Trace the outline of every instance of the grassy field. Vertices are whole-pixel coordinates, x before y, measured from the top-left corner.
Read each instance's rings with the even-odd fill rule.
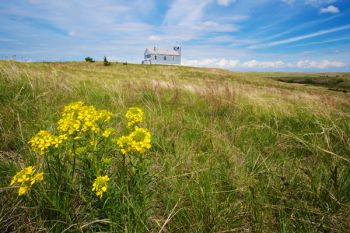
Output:
[[[101,63],[22,63],[0,60],[0,232],[169,232],[349,232],[350,225],[350,94],[333,91],[321,86],[303,85],[278,81],[279,78],[294,77],[306,78],[307,74],[261,73],[239,73],[225,70],[171,66],[116,64],[106,67]],[[70,200],[65,203],[50,202],[34,191],[26,197],[18,197],[16,191],[9,184],[16,171],[30,164],[34,156],[27,141],[41,129],[52,129],[64,106],[74,101],[83,101],[100,109],[107,109],[115,114],[113,124],[118,125],[128,107],[137,106],[145,111],[145,124],[152,134],[152,147],[147,155],[149,163],[148,199],[138,205],[128,205],[126,209],[118,208],[119,202],[115,201],[116,208],[112,210],[92,198],[93,205],[83,201],[78,191],[69,194],[61,193],[57,200]],[[40,190],[47,193],[43,184]],[[330,74],[316,74],[322,77]]]
[[[272,78],[282,82],[291,83],[295,83],[309,85],[315,85],[325,87],[329,89],[330,90],[336,91],[340,91],[345,93],[350,92],[350,74],[348,73],[337,73],[319,74],[315,73],[303,74],[290,74],[286,73],[288,74],[281,74],[277,76],[271,77]]]

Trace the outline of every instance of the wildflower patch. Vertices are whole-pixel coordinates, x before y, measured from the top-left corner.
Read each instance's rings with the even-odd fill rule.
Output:
[[[28,141],[35,155],[36,166],[43,171],[37,172],[34,166],[30,166],[18,172],[12,179],[10,184],[13,186],[19,186],[18,195],[23,197],[36,183],[40,183],[43,190],[49,189],[54,190],[47,193],[46,197],[50,199],[49,195],[53,193],[59,194],[59,193],[71,191],[79,192],[79,196],[86,200],[90,196],[94,195],[100,199],[107,195],[110,186],[115,187],[112,183],[117,180],[122,181],[127,183],[134,178],[129,176],[138,176],[137,179],[143,179],[145,174],[144,154],[151,148],[151,134],[149,130],[139,126],[143,122],[144,112],[139,108],[132,107],[128,110],[125,116],[127,121],[125,131],[127,135],[122,135],[116,131],[115,127],[111,127],[112,113],[106,110],[99,110],[80,101],[66,105],[64,108],[57,123],[57,131],[51,132],[45,130],[41,130]],[[116,177],[114,170],[118,167],[118,163],[122,163],[122,168],[126,171],[120,172],[124,177]],[[90,188],[86,188],[85,184],[91,184]],[[142,189],[146,187],[135,187],[138,189]],[[127,159],[124,155],[128,155]]]

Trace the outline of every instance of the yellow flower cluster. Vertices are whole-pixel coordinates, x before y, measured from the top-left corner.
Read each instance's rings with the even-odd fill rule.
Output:
[[[83,102],[79,101],[80,102],[75,102],[65,106],[61,119],[58,122],[58,129],[60,132],[67,133],[70,135],[77,133],[77,134],[86,132],[90,130],[95,133],[100,130],[99,125],[100,122],[107,122],[111,119],[112,115],[109,111],[103,110],[99,110],[101,111],[96,110],[94,106],[86,106]]]
[[[64,134],[57,136],[55,136],[51,134],[48,131],[44,130],[40,130],[34,137],[33,136],[29,142],[33,150],[34,151],[40,154],[44,154],[50,147],[58,148],[58,147],[61,143],[67,139],[67,136]]]
[[[151,148],[151,136],[150,132],[146,129],[142,128],[140,128],[136,126],[134,131],[128,135],[126,136],[122,136],[117,139],[117,143],[121,150],[122,154],[126,155],[126,154],[134,152],[144,153],[146,150]]]
[[[141,123],[143,121],[144,113],[140,108],[134,107],[130,107],[132,108],[129,108],[125,115],[128,122],[127,125],[129,127],[131,127],[138,123]]]
[[[99,136],[106,138],[114,137],[116,133],[114,128],[106,128],[106,123],[111,120],[112,115],[109,111],[103,110],[98,110],[93,106],[89,106],[80,101],[69,104],[65,107],[57,124],[58,137],[45,130],[39,131],[29,142],[34,152],[44,154],[54,148],[59,148],[61,144],[69,138],[73,140],[84,139],[91,145],[97,147],[101,141]],[[147,150],[151,148],[151,134],[147,129],[139,127],[139,123],[143,122],[144,113],[141,108],[133,107],[127,111],[125,116],[127,120],[127,125],[129,129],[134,130],[128,135],[114,139],[119,147],[123,155],[135,153],[143,154]],[[43,180],[43,173],[39,173],[31,166],[18,172],[11,181],[11,185],[19,185],[18,196],[24,195],[36,183]],[[103,194],[107,191],[110,178],[107,175],[103,176],[97,176],[92,185],[92,191],[96,192],[97,197],[102,198]],[[88,145],[81,145],[81,147],[77,147],[75,152],[70,148],[65,148],[69,153],[82,154],[86,153]],[[111,158],[102,158],[101,160],[104,165],[109,165],[111,162]],[[98,133],[89,138],[83,136],[89,132]],[[68,146],[69,143],[64,144]]]
[[[107,191],[108,186],[108,182],[110,179],[107,175],[105,176],[98,176],[94,181],[92,191],[95,191],[97,196],[100,198],[102,198],[103,193]]]
[[[43,173],[36,173],[36,171],[33,166],[30,166],[26,168],[16,173],[16,174],[12,179],[10,184],[11,186],[18,185],[20,186],[18,191],[18,195],[21,196],[25,194],[35,183],[43,180]]]
[[[112,128],[108,128],[103,132],[102,136],[106,138],[108,138],[113,132],[114,134],[114,129]]]

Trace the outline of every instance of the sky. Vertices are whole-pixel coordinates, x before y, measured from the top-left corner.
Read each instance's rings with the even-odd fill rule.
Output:
[[[240,71],[296,71],[305,72],[350,71],[350,0],[127,0],[0,0],[0,59],[13,59],[28,61],[82,61],[87,55],[101,61],[105,55],[110,61],[127,61],[133,63],[141,63],[145,48],[150,47],[170,48],[178,44],[182,49],[182,65],[194,66],[217,67]]]

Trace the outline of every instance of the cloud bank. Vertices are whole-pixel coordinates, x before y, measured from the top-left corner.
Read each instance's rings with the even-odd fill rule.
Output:
[[[334,68],[341,68],[348,67],[346,63],[341,61],[324,59],[325,60],[310,60],[306,59],[295,62],[289,63],[291,62],[285,62],[281,60],[273,61],[259,61],[254,59],[243,62],[239,60],[232,60],[223,58],[217,59],[219,58],[206,58],[208,59],[195,60],[197,59],[191,60],[184,59],[182,64],[186,66],[207,67],[214,67],[230,69],[242,69],[240,68],[255,70],[253,69],[276,70],[285,68],[312,69],[316,69],[320,70]]]

